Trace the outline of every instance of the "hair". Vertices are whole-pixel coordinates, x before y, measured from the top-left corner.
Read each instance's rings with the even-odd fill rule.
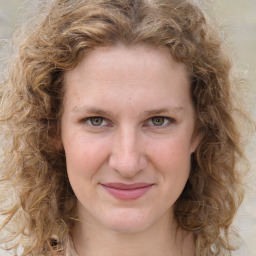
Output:
[[[63,77],[66,71],[74,69],[88,52],[98,47],[122,43],[126,45],[145,44],[155,47],[167,47],[174,60],[185,64],[191,76],[191,92],[196,115],[196,131],[201,133],[201,141],[196,151],[192,156],[191,172],[187,183],[174,208],[175,219],[181,228],[195,233],[196,255],[229,255],[234,248],[232,237],[234,233],[231,224],[243,197],[243,189],[241,178],[243,166],[239,164],[244,158],[241,141],[241,136],[234,116],[239,114],[234,95],[240,84],[231,76],[232,60],[225,48],[225,41],[219,34],[218,30],[198,4],[188,0],[57,0],[50,2],[47,8],[43,8],[41,16],[35,18],[31,28],[31,21],[15,46],[16,52],[10,60],[5,76],[0,88],[1,106],[0,120],[2,137],[1,178],[3,198],[8,198],[8,204],[2,212],[6,217],[0,229],[8,229],[6,248],[17,250],[19,244],[23,247],[23,255],[50,255],[51,252],[60,250],[76,218],[76,198],[68,181],[64,153],[55,146],[56,139],[61,133],[59,122],[62,114],[63,84]],[[12,188],[13,200],[10,199],[10,188]],[[11,228],[15,222],[15,229]]]

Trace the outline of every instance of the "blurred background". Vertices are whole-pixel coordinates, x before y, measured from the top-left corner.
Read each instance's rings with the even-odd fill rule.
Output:
[[[249,89],[248,95],[249,109],[255,121],[256,119],[256,33],[256,0],[202,0],[203,6],[221,21],[229,44],[234,50],[234,55],[236,62],[236,68],[242,71],[245,78],[248,79]],[[247,147],[246,153],[251,163],[251,171],[248,177],[248,181],[249,187],[246,196],[235,221],[235,224],[245,242],[239,251],[232,255],[239,256],[256,256],[256,136],[254,136]],[[0,0],[0,58],[2,58],[5,54],[2,46],[10,39],[17,25],[21,23],[24,18],[31,14],[24,12],[23,7],[29,1],[19,0]],[[0,256],[4,256],[7,254],[0,251]],[[29,12],[33,12],[33,8],[28,8]]]

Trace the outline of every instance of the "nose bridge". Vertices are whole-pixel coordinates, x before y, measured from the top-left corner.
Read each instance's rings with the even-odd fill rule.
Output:
[[[131,177],[135,175],[139,172],[146,167],[146,159],[143,148],[141,143],[141,139],[139,131],[135,128],[128,125],[119,129],[116,134],[115,138],[113,142],[113,146],[110,158],[110,166],[124,176]]]

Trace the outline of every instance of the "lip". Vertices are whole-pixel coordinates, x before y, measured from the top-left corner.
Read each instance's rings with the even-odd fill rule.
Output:
[[[141,182],[139,183],[128,184],[122,183],[109,183],[101,184],[106,191],[116,198],[122,200],[133,200],[137,199],[141,197],[149,191],[153,185],[154,184],[150,183]]]

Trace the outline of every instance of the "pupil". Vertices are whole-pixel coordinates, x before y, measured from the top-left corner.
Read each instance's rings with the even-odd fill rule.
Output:
[[[91,118],[91,121],[92,125],[97,126],[101,125],[101,124],[103,120],[103,118],[99,117],[93,117],[95,118]]]
[[[159,126],[163,125],[164,121],[164,118],[162,117],[154,117],[153,119],[152,117],[152,121],[154,125]]]

